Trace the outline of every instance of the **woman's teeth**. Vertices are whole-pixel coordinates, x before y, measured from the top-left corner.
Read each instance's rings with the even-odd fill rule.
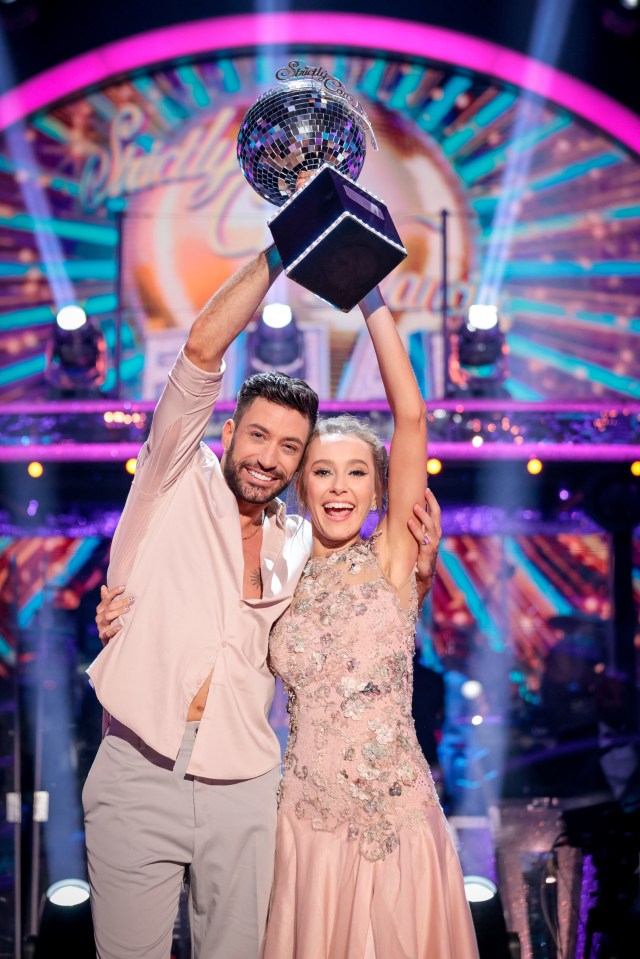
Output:
[[[352,512],[354,508],[353,504],[337,502],[330,503],[326,503],[323,507],[325,512],[330,516],[343,518]]]

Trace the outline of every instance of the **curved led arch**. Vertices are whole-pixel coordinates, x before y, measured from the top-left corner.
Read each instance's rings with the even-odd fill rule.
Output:
[[[623,105],[592,87],[556,69],[517,52],[462,33],[413,22],[373,16],[314,12],[305,12],[243,15],[215,18],[177,25],[126,38],[77,57],[34,77],[0,97],[0,130],[43,108],[90,85],[97,85],[114,76],[176,58],[251,47],[284,46],[298,44],[334,47],[338,36],[341,47],[357,50],[377,50],[433,59],[489,75],[550,100],[587,120],[640,154],[640,118]]]

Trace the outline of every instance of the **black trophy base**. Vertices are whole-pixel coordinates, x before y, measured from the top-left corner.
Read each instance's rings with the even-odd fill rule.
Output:
[[[330,166],[324,166],[289,200],[268,223],[287,276],[342,311],[348,312],[408,255],[385,205],[362,188]]]

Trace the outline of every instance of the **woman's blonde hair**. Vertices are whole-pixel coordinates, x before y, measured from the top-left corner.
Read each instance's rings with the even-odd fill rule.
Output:
[[[308,506],[307,502],[305,476],[305,469],[311,444],[316,437],[327,435],[335,435],[349,437],[354,436],[364,441],[371,449],[374,468],[374,486],[377,510],[380,514],[386,509],[387,501],[388,471],[388,455],[385,445],[371,428],[365,425],[355,416],[348,414],[342,414],[336,417],[318,420],[317,424],[309,439],[299,468],[297,482],[297,492],[299,507],[302,513],[306,512]]]

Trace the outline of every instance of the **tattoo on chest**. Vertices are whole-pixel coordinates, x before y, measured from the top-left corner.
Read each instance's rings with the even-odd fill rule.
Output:
[[[261,588],[262,584],[260,567],[257,567],[249,572],[249,578],[252,586],[257,588]]]

